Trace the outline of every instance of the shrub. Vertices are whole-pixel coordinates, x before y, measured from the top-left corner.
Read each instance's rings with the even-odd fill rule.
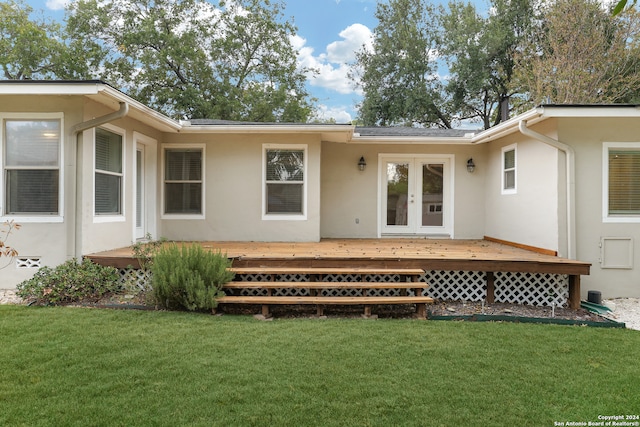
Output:
[[[217,306],[217,298],[223,295],[221,289],[223,285],[233,279],[234,274],[227,269],[231,266],[231,261],[224,255],[219,252],[212,252],[204,250],[200,245],[184,245],[180,247],[174,243],[163,247],[158,252],[151,267],[152,275],[152,285],[154,297],[160,306],[167,309],[185,309],[190,311],[211,310]]]
[[[110,293],[118,291],[120,287],[119,274],[115,268],[101,266],[86,259],[80,264],[76,259],[72,259],[54,268],[45,267],[40,268],[32,278],[21,283],[17,287],[17,294],[24,300],[43,305],[72,303],[83,301],[96,301]]]

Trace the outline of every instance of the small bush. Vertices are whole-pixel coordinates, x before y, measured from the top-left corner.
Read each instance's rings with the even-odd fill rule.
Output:
[[[80,264],[76,259],[72,259],[54,268],[48,267],[41,267],[32,278],[21,283],[17,287],[17,294],[24,300],[43,305],[72,303],[83,301],[96,301],[108,294],[118,291],[120,287],[118,271],[114,268],[101,266],[86,259]]]
[[[211,310],[217,306],[217,298],[223,295],[221,289],[223,285],[233,279],[234,274],[227,269],[231,266],[231,262],[224,254],[207,251],[197,244],[180,246],[171,244],[159,250],[151,267],[152,275],[152,285],[154,297],[160,306],[167,309],[185,309],[190,311]]]

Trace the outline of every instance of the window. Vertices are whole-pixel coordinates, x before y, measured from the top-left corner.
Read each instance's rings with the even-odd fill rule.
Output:
[[[619,144],[605,143],[603,156],[604,162],[603,169],[604,173],[603,180],[603,211],[605,221],[617,222],[640,221],[640,143]]]
[[[95,132],[95,215],[122,215],[122,210],[123,154],[123,136],[98,127]]]
[[[502,194],[512,194],[516,192],[516,145],[512,145],[502,148]]]
[[[297,216],[301,219],[305,214],[306,146],[297,145],[293,146],[276,146],[266,145],[264,151],[264,218],[276,218],[284,216],[289,218]]]
[[[164,214],[203,215],[203,193],[204,171],[203,167],[204,147],[196,148],[166,148],[164,152]]]
[[[60,176],[61,140],[61,119],[44,120],[6,119],[4,123],[4,185],[4,201],[5,205],[4,214],[9,215],[38,216],[48,216],[61,215],[60,208]]]

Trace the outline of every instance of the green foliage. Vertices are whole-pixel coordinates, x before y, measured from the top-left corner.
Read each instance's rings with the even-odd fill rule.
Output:
[[[460,118],[469,118],[481,121],[485,130],[497,124],[502,120],[503,102],[516,94],[511,83],[514,77],[515,57],[521,43],[530,37],[532,24],[537,17],[533,0],[491,0],[490,6],[492,10],[489,14],[483,13],[473,4],[458,0],[449,2],[448,8],[441,7],[439,15],[440,37],[440,54],[446,59],[450,74],[446,88],[452,103],[452,109],[458,113]]]
[[[536,25],[534,36],[524,45],[518,58],[517,79],[520,91],[529,95],[529,107],[540,103],[569,104],[605,104],[634,102],[640,94],[640,14],[636,9],[630,10],[615,19],[597,0],[558,0],[548,5],[542,18]]]
[[[174,118],[204,118],[231,120],[304,122],[310,115],[312,101],[305,86],[306,70],[298,68],[296,54],[289,37],[297,31],[291,22],[283,19],[284,3],[278,1],[246,0],[215,4],[202,0],[176,0],[101,2],[93,0],[80,0],[69,4],[66,28],[72,40],[81,41],[92,49],[92,56],[100,66],[93,66],[103,79],[113,82],[144,103]]]
[[[146,238],[147,242],[136,242],[131,247],[133,253],[133,257],[137,259],[140,269],[146,272],[150,272],[154,257],[166,240],[165,238],[158,240],[153,240],[151,234],[147,232]]]
[[[85,59],[90,50],[85,48],[81,43],[67,40],[64,28],[57,22],[40,18],[32,17],[34,10],[22,0],[8,0],[0,4],[0,65],[4,79],[32,79],[52,78],[65,79],[89,77],[88,65]]]
[[[155,298],[159,305],[167,309],[185,309],[190,311],[211,310],[217,306],[217,298],[222,295],[221,286],[233,279],[234,274],[227,269],[231,266],[231,261],[224,255],[219,252],[206,251],[198,244],[178,246],[177,244],[170,244],[159,250],[155,257],[152,267],[152,285]]]
[[[48,267],[41,267],[32,278],[17,285],[17,295],[23,299],[40,305],[63,304],[85,301],[96,301],[108,294],[116,292],[120,289],[119,276],[116,268],[101,266],[86,259],[80,264],[76,259],[72,259],[54,268]]]
[[[391,0],[388,4],[380,2],[377,7],[376,16],[379,22],[374,31],[373,52],[364,48],[356,53],[357,63],[352,71],[352,78],[359,81],[365,96],[360,106],[360,117],[365,125],[416,125],[452,128],[452,116],[443,97],[443,86],[436,73],[437,29],[433,24],[435,20],[434,9],[426,0]]]

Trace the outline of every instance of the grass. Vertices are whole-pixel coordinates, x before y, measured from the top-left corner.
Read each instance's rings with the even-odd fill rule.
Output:
[[[57,426],[165,425],[214,426],[480,426],[541,426],[570,421],[598,421],[598,415],[640,414],[640,365],[638,361],[640,333],[632,330],[503,323],[469,323],[403,320],[312,319],[257,321],[250,317],[215,316],[170,312],[144,312],[65,308],[0,306],[0,425]]]

